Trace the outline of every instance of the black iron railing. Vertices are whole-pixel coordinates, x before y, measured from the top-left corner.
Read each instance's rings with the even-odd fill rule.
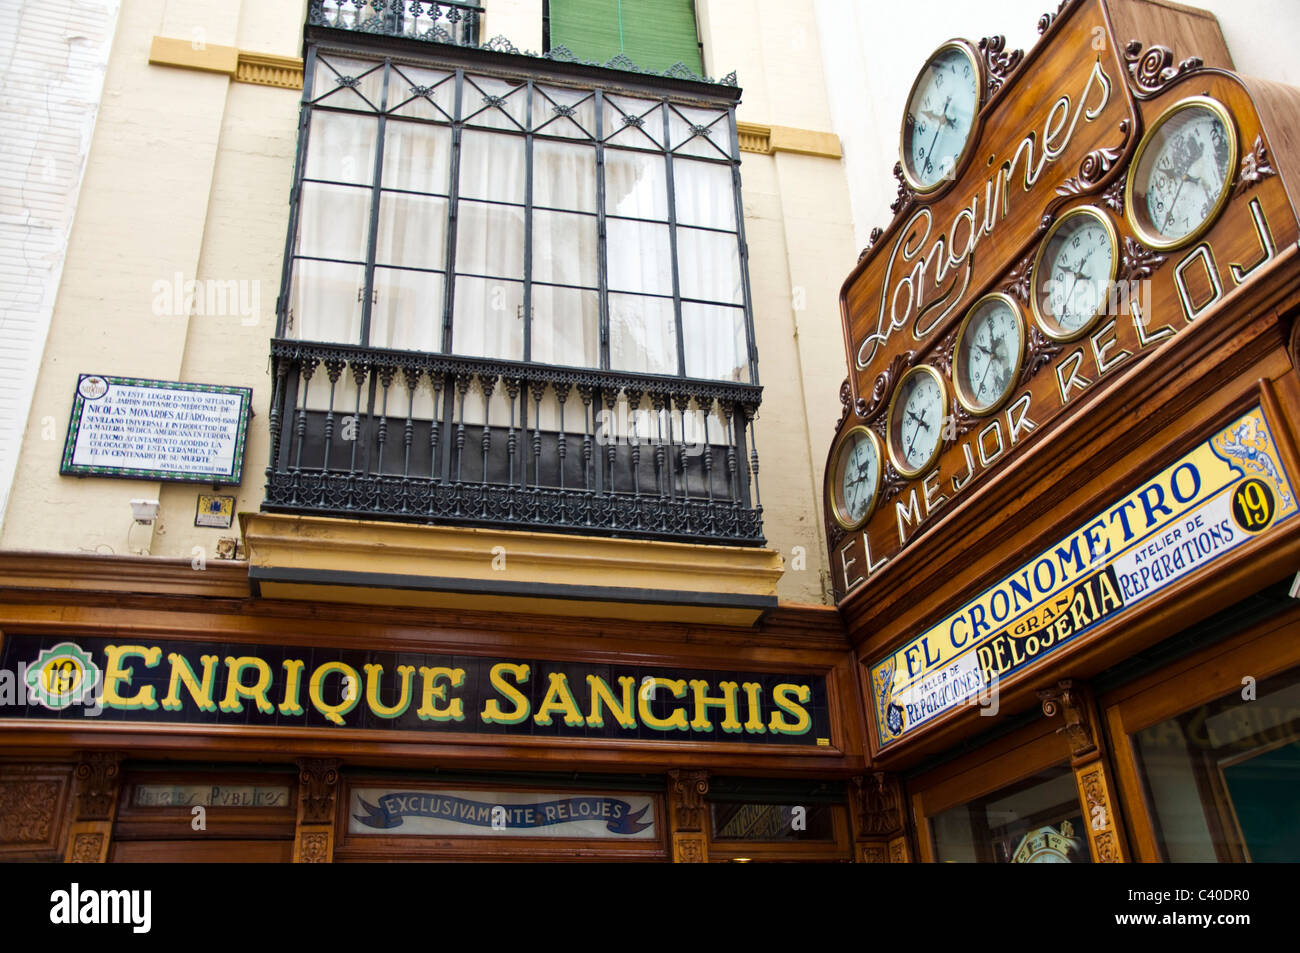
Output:
[[[476,525],[748,545],[763,544],[754,420],[761,398],[760,386],[276,339],[272,343],[271,459],[264,510],[434,523]]]
[[[476,3],[417,0],[308,0],[308,24],[467,46],[478,45],[483,8]]]

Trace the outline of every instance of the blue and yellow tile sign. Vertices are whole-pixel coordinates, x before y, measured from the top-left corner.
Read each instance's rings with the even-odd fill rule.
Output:
[[[1039,661],[1085,633],[1297,514],[1295,493],[1262,410],[1257,406],[1200,444],[1158,474],[889,655],[870,666],[870,686],[879,746],[891,745],[939,717],[990,693],[997,683]]]

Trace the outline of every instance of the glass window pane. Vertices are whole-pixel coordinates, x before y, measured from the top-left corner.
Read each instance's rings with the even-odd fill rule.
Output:
[[[607,214],[629,217],[666,221],[668,217],[668,196],[665,161],[662,156],[609,149],[605,154],[605,207]]]
[[[456,254],[456,271],[463,273],[523,279],[524,209],[519,207],[495,205],[475,202],[460,202],[459,209]]]
[[[595,126],[595,96],[589,91],[564,89],[556,87],[535,86],[533,104],[533,129],[544,134],[577,138],[594,138]]]
[[[677,235],[680,288],[682,297],[737,304],[743,303],[738,238],[733,234],[708,232],[687,228],[678,228]]]
[[[1043,770],[1025,780],[983,797],[940,813],[930,818],[937,861],[946,862],[1049,863],[1091,863],[1085,825],[1073,772],[1067,765]]]
[[[676,158],[673,164],[676,221],[680,224],[735,230],[735,199],[731,166]]]
[[[689,303],[685,301],[682,306],[682,322],[686,377],[749,382],[748,359],[743,309]]]
[[[834,836],[832,806],[823,804],[801,805],[781,805],[761,803],[727,802],[711,802],[709,806],[714,840],[767,841],[831,840]],[[795,817],[801,818],[802,824],[794,824]]]
[[[453,325],[452,352],[456,354],[516,360],[523,360],[523,283],[486,279],[458,277],[456,281]]]
[[[294,254],[305,256],[363,261],[366,257],[371,192],[364,188],[307,183],[303,183],[300,201],[299,231]]]
[[[331,107],[371,111],[382,107],[384,72],[383,64],[370,61],[358,60],[331,54],[318,53],[313,81],[312,100]]]
[[[676,106],[670,106],[669,119],[671,147],[675,152],[704,156],[711,158],[732,158],[729,114],[725,111]]]
[[[351,114],[316,110],[312,112],[304,177],[309,178],[370,185],[373,181],[375,152],[378,123],[376,118]]]
[[[1244,703],[1239,691],[1136,733],[1133,737],[1152,812],[1156,836],[1165,859],[1172,862],[1294,862],[1300,859],[1300,717],[1300,668],[1258,683],[1254,700]]]
[[[596,196],[595,147],[540,140],[534,141],[533,170],[534,185],[533,200],[535,206],[594,212]]]
[[[511,83],[501,80],[477,76],[467,76],[462,95],[462,113],[469,125],[520,131],[526,128],[527,86],[521,82]]]
[[[630,147],[651,149],[662,146],[664,141],[662,108],[659,102],[628,97],[607,95],[604,99],[605,106],[603,130],[606,142]]]
[[[390,120],[386,123],[382,184],[386,188],[447,195],[449,188],[451,145],[451,133],[449,127]]]
[[[305,260],[296,260],[293,265],[286,336],[303,340],[353,344],[360,343],[361,315],[362,309],[361,298],[364,285],[364,266]]]
[[[597,222],[594,216],[538,210],[533,214],[533,280],[543,282],[594,287],[598,284]]]
[[[611,290],[666,294],[672,295],[671,252],[667,225],[611,219],[607,221],[608,284]]]
[[[466,129],[463,134],[459,173],[461,197],[490,199],[501,202],[523,203],[525,198],[525,140],[520,136],[510,136]]]
[[[624,294],[609,294],[610,329],[610,360],[612,369],[645,373],[677,375],[678,369],[675,323],[672,300]]]
[[[393,65],[388,96],[389,108],[394,114],[448,122],[454,117],[455,103],[455,85],[454,74],[402,65]]]
[[[599,366],[599,305],[597,292],[560,288],[534,284],[532,290],[532,329],[531,360],[542,363],[594,367]]]
[[[376,254],[376,263],[430,269],[445,269],[447,199],[385,192],[381,193]]]
[[[435,352],[441,351],[443,303],[443,275],[435,273],[404,271],[376,267],[374,275],[374,296],[371,314],[370,345],[376,347]]]

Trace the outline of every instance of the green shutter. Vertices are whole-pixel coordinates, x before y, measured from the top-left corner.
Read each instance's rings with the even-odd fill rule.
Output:
[[[662,72],[680,61],[699,75],[703,72],[696,31],[693,0],[549,0],[550,47],[564,46],[581,59],[605,63],[621,52],[642,69]]]

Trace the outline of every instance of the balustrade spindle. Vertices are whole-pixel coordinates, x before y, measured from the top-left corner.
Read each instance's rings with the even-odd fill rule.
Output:
[[[490,416],[490,401],[497,379],[495,375],[479,375],[478,379],[483,396],[483,409],[484,419],[481,438],[482,460],[481,486],[486,487],[488,483],[488,464],[491,441]],[[485,489],[482,494],[482,507],[480,515],[485,519],[488,515],[488,494]]]
[[[376,475],[382,477],[384,470],[384,449],[386,444],[388,421],[387,408],[389,391],[396,369],[390,365],[382,365],[377,368],[378,379],[382,389],[381,413],[377,429],[377,446]]]
[[[445,411],[443,397],[445,379],[443,373],[438,371],[430,371],[430,380],[433,391],[433,410],[430,430],[431,478],[435,484],[441,483],[443,478],[442,463],[439,452],[439,442],[442,419]],[[430,511],[432,514],[437,494],[430,493]]]
[[[683,499],[690,500],[687,440],[686,433],[687,413],[691,399],[690,395],[673,395],[673,402],[678,412],[681,424],[681,441],[677,449],[677,471],[681,478]],[[671,407],[669,411],[671,431]]]
[[[593,398],[592,388],[588,385],[578,385],[578,392],[583,404],[584,424],[583,447],[583,484],[584,490],[591,490],[591,483],[592,450],[593,446],[591,424],[591,414]]]
[[[521,380],[517,378],[507,377],[504,381],[509,401],[509,427],[507,439],[507,483],[511,488],[515,486],[514,477],[515,457],[517,447],[515,401],[519,397],[521,389]],[[508,497],[511,508],[511,515],[513,515],[513,493]]]
[[[533,461],[533,477],[535,489],[540,487],[541,426],[540,403],[544,395],[547,386],[545,380],[533,380],[530,384],[530,391],[534,401],[534,427],[532,443]]]
[[[618,433],[615,415],[617,407],[619,391],[614,388],[607,388],[602,391],[607,415],[604,425],[607,442],[606,449],[606,459],[608,474],[606,485],[606,493],[612,496],[615,491],[615,471],[618,448],[622,435]]]

